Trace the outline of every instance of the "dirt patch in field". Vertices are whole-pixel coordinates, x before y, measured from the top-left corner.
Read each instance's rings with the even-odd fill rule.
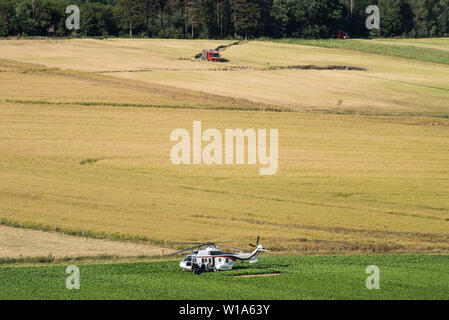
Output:
[[[86,165],[91,164],[91,165],[96,163],[100,160],[102,159],[98,159],[88,158],[89,159],[85,159],[81,161],[80,160],[80,165]]]
[[[409,125],[423,126],[438,127],[449,127],[449,119],[445,118],[439,119],[432,118],[431,120],[427,119],[410,122],[403,122],[404,124]]]
[[[282,274],[280,273],[271,273],[269,274],[259,274],[243,275],[237,275],[233,277],[238,278],[255,277],[263,277],[274,276],[278,276]]]
[[[70,257],[79,257],[107,255],[110,256],[150,256],[174,253],[173,250],[146,244],[98,239],[65,235],[60,233],[10,227],[6,226],[0,225],[0,258],[21,258],[51,256],[55,258]]]

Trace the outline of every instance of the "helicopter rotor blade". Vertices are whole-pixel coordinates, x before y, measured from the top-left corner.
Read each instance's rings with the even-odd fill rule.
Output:
[[[166,243],[169,244],[196,244],[200,245],[201,244],[205,244],[201,242],[183,242],[181,243]]]
[[[247,242],[244,240],[232,240],[228,241],[224,241],[210,242],[213,244],[228,243],[244,242]]]
[[[194,249],[203,247],[204,246],[202,243],[201,245],[188,248],[182,250],[171,254],[172,255],[176,255],[181,253],[187,251]]]
[[[166,244],[173,245],[188,244],[205,245],[214,245],[222,243],[245,242],[247,242],[244,240],[232,240],[228,241],[214,241],[196,242],[176,242],[168,243]]]
[[[229,246],[221,246],[219,247],[224,247],[233,249],[242,251],[246,252],[250,252],[250,251],[245,249]]]

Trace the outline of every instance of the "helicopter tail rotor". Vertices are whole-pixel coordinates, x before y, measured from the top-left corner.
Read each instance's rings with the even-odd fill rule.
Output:
[[[256,242],[256,244],[249,244],[250,246],[255,248],[259,248],[259,252],[270,252],[270,250],[266,249],[261,245],[259,244],[260,240],[260,236],[258,236]]]
[[[256,244],[248,244],[252,247],[258,247],[260,239],[260,236],[258,236],[257,239]]]

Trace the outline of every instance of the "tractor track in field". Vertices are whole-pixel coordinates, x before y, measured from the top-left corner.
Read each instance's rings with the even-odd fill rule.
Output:
[[[367,69],[362,68],[353,66],[339,65],[327,65],[323,66],[311,65],[286,65],[284,66],[254,67],[252,66],[230,66],[211,68],[206,69],[204,68],[148,68],[142,69],[120,70],[98,71],[91,72],[93,73],[105,74],[112,73],[123,73],[146,72],[166,71],[171,72],[190,72],[229,71],[247,70],[258,71],[266,71],[289,70],[321,70],[362,71],[367,71]]]
[[[185,72],[218,71],[232,71],[236,70],[249,69],[249,67],[241,66],[228,66],[226,67],[221,67],[208,69],[200,68],[149,68],[141,69],[121,70],[99,71],[94,71],[93,73],[107,74],[108,73],[122,73],[145,72],[167,71],[174,72]]]
[[[220,52],[224,51],[228,48],[232,46],[240,45],[245,44],[249,42],[248,40],[241,40],[229,44],[221,45],[215,48],[214,50]],[[201,58],[202,54],[203,53],[199,53],[195,55],[194,58],[198,60]],[[180,59],[182,59],[181,57]]]

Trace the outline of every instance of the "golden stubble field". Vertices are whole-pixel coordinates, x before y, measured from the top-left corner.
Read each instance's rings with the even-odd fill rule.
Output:
[[[142,243],[122,242],[65,235],[60,233],[10,227],[4,226],[0,226],[0,259],[4,258],[27,259],[41,257],[45,257],[57,259],[61,259],[69,257],[75,257],[82,258],[103,256],[112,257],[127,257],[150,256],[168,254],[175,251]]]
[[[102,231],[141,236],[156,240],[237,239],[251,239],[260,234],[268,241],[282,249],[316,246],[322,249],[346,248],[351,249],[367,246],[390,246],[397,249],[417,249],[448,248],[448,219],[448,121],[418,118],[409,121],[361,116],[190,110],[32,105],[11,103],[3,103],[1,110],[1,186],[0,205],[3,218],[24,223],[31,222],[74,230]],[[174,143],[169,141],[170,133],[174,128],[187,128],[190,132],[193,120],[202,120],[203,128],[279,128],[279,171],[275,176],[263,177],[258,175],[258,166],[172,165],[169,159],[169,152]],[[81,165],[87,159],[95,160]]]
[[[96,74],[100,72],[115,72],[107,74],[121,78],[139,80],[152,85],[157,84],[232,98],[248,100],[256,104],[272,104],[303,111],[350,112],[376,114],[415,114],[438,115],[446,114],[449,97],[449,66],[375,54],[262,41],[252,41],[229,47],[221,55],[230,61],[223,64],[184,60],[178,58],[191,58],[203,48],[213,48],[232,41],[208,41],[116,39],[100,40],[84,39],[80,40],[0,40],[1,58],[11,59],[65,69],[80,70]],[[312,65],[321,67],[332,65],[360,67],[367,71],[333,70],[266,70],[274,66]],[[422,47],[435,45],[417,41]],[[441,41],[439,47],[448,43]],[[405,45],[404,41],[397,42]]]
[[[193,71],[167,71],[167,80],[161,81],[162,73],[155,72],[98,74],[88,71],[105,69],[115,65],[121,68],[141,67],[116,57],[113,48],[98,49],[96,59],[100,65],[88,63],[93,44],[111,43],[123,50],[139,50],[161,64],[158,57],[167,53],[167,64],[200,65],[205,68],[216,68],[211,64],[176,60],[173,52],[164,48],[139,47],[141,41],[115,40],[107,41],[77,40],[67,46],[79,45],[86,56],[79,68],[68,57],[72,50],[63,51],[64,42],[57,42],[59,59],[43,50],[54,43],[46,41],[2,41],[2,58],[15,59],[0,62],[0,218],[36,228],[59,228],[63,230],[119,234],[126,238],[141,237],[160,243],[164,241],[252,239],[261,234],[264,244],[274,249],[292,252],[364,252],[447,251],[449,235],[449,119],[429,115],[447,113],[447,98],[444,90],[393,88],[376,83],[386,101],[373,100],[373,105],[385,106],[371,109],[371,115],[283,112],[231,111],[234,107],[252,109],[266,106],[287,107],[275,92],[271,101],[263,97],[292,84],[292,75],[318,105],[336,87],[318,87],[308,79],[331,79],[342,86],[340,76],[348,80],[349,99],[364,100],[357,94],[372,95],[365,83],[356,80],[360,71],[285,70],[281,71],[203,71],[220,77],[219,88],[229,88],[226,95],[197,88],[197,81],[190,81],[192,90],[172,80],[175,76],[187,82],[196,76]],[[279,128],[279,171],[275,176],[258,175],[259,165],[193,165],[175,166],[170,161],[170,132],[178,127],[192,131],[192,121],[202,120],[203,129],[250,128]],[[377,72],[391,73],[391,77],[445,87],[447,67],[398,58],[395,70],[382,65]],[[246,79],[262,81],[261,74],[269,74],[273,79],[267,87],[247,92],[261,97],[253,99],[244,94]],[[334,51],[323,50],[321,57],[314,47],[300,47],[310,51],[308,63],[328,64]],[[279,44],[251,43],[229,48],[225,53],[241,54],[242,63],[262,64],[255,58],[237,52],[254,46]],[[185,41],[187,48],[177,49],[176,56],[190,56],[197,51],[196,41]],[[352,53],[352,65],[371,68],[363,54]],[[307,110],[302,103],[285,92],[295,110]],[[348,51],[335,56],[337,63],[349,62]],[[103,60],[97,60],[102,50],[110,50]],[[196,107],[216,107],[224,110],[200,110]],[[393,58],[372,55],[386,63]],[[427,109],[420,105],[419,99],[428,100]],[[284,64],[297,64],[297,60],[285,59]],[[273,64],[280,64],[279,56],[273,55]],[[336,105],[327,111],[339,112],[341,107]],[[30,46],[37,47],[33,55],[29,54]],[[112,103],[129,103],[126,108]],[[420,66],[414,74],[412,70],[416,64]],[[421,116],[404,115],[410,112]]]

